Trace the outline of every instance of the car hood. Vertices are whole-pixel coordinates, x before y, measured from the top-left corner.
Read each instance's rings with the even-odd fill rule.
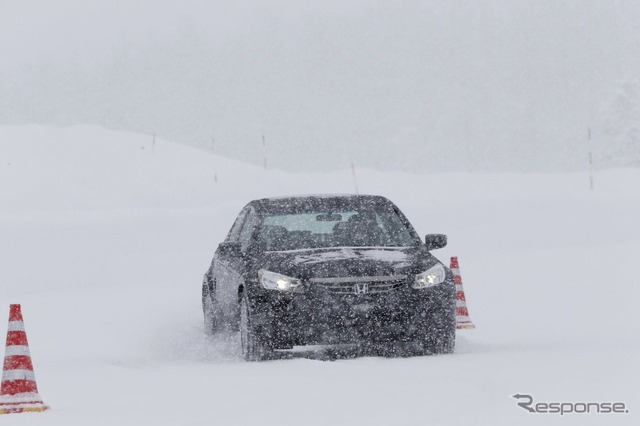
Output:
[[[420,247],[400,248],[391,247],[377,248],[342,247],[334,248],[270,252],[265,253],[263,268],[278,273],[303,279],[354,276],[383,276],[405,274],[420,272],[428,265],[435,262],[431,255]]]

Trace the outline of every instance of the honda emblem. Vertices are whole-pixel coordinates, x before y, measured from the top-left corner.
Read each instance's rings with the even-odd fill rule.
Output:
[[[354,293],[356,294],[364,294],[368,293],[368,283],[357,283],[353,285]]]

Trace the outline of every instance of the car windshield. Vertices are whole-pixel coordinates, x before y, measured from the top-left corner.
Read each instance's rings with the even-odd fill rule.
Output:
[[[344,247],[400,247],[415,246],[417,241],[409,228],[393,209],[385,208],[378,209],[357,209],[319,210],[288,213],[276,212],[265,216],[258,230],[257,238],[258,244],[262,250],[271,251],[280,251],[317,248]]]

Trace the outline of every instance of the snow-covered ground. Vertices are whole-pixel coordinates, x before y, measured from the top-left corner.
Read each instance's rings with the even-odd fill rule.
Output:
[[[239,359],[235,335],[206,341],[201,330],[200,286],[202,276],[219,241],[223,239],[237,213],[249,199],[274,195],[355,192],[351,169],[328,174],[296,174],[260,169],[162,140],[152,144],[152,137],[89,127],[53,128],[34,126],[4,126],[0,128],[0,319],[8,313],[8,304],[21,302],[41,397],[52,409],[44,413],[1,416],[2,425],[263,425],[590,424],[638,424],[640,417],[640,323],[640,287],[635,268],[640,264],[640,171],[625,169],[597,172],[594,191],[589,191],[588,174],[423,174],[384,173],[356,168],[359,192],[386,195],[400,206],[421,233],[448,233],[450,245],[436,254],[443,260],[458,255],[471,317],[478,328],[459,332],[455,355],[393,359],[355,351],[301,351],[278,360],[248,364]],[[511,394],[528,393],[539,402],[626,402],[629,414],[532,414],[517,406]]]

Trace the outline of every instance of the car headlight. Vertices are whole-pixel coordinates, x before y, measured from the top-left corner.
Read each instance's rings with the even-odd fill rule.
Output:
[[[265,288],[271,290],[276,290],[286,292],[303,292],[304,290],[301,280],[295,278],[284,276],[284,275],[261,269],[258,273],[260,283]]]
[[[416,275],[412,287],[416,289],[421,289],[431,287],[444,282],[446,275],[445,268],[441,264],[437,264],[426,271]]]

